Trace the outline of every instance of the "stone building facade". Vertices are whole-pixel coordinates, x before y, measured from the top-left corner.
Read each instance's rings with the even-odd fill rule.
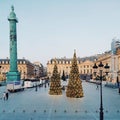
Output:
[[[100,57],[98,57],[98,59],[93,62],[97,64],[97,65],[101,62],[105,65],[107,62],[108,64],[110,67],[110,68],[107,80],[108,82],[117,83],[117,78],[118,76],[120,82],[120,48],[117,48],[116,50],[116,54],[112,55],[114,54],[111,54],[111,51],[107,52],[105,52],[105,53],[100,55]],[[105,70],[104,68],[103,70]]]
[[[77,63],[78,63],[78,67],[80,75],[82,78],[83,79],[88,79],[85,77],[90,76],[91,76],[93,72],[92,67],[94,62],[93,61],[93,60],[86,59],[82,59],[78,58]],[[63,70],[65,74],[68,78],[70,73],[71,67],[72,59],[64,58],[60,59],[56,59],[58,70],[58,71],[60,74],[61,77],[63,72]],[[48,61],[47,66],[47,74],[50,78],[51,76],[53,71],[54,63],[54,59],[52,59]]]
[[[108,76],[107,75],[106,80],[109,82],[115,83],[117,82],[117,78],[118,76],[120,82],[120,48],[117,48],[116,53],[114,56],[111,54],[111,51],[108,51],[102,54],[96,55],[93,60],[82,58],[78,58],[78,66],[81,79],[86,79],[84,80],[92,78],[94,79],[95,77],[93,73],[94,73],[93,67],[96,62],[97,66],[101,61],[105,66],[107,62],[107,64],[111,67],[110,68]],[[58,70],[61,76],[62,76],[63,70],[65,71],[65,75],[67,76],[68,74],[68,77],[70,72],[71,66],[71,59],[67,59],[66,58],[62,59],[56,59],[57,61]],[[54,59],[50,59],[52,60],[48,61],[47,66],[47,73],[49,77],[52,75],[53,68],[54,64]],[[105,73],[105,69],[103,69],[103,74]]]
[[[18,70],[21,74],[21,79],[26,79],[34,77],[34,64],[29,61],[30,60],[22,59],[18,59],[17,63],[18,65]],[[0,77],[1,75],[0,79],[2,80],[6,80],[6,74],[9,70],[10,66],[9,62],[11,61],[8,59],[0,59]]]
[[[119,82],[120,82],[120,48],[118,48],[116,53],[118,61],[117,59],[118,63],[117,66],[117,70],[118,68],[117,74]]]
[[[44,66],[39,62],[35,62],[33,63],[34,65],[34,71],[35,77],[40,78],[45,76],[46,74],[45,73]],[[36,72],[36,73],[35,74],[35,72]]]

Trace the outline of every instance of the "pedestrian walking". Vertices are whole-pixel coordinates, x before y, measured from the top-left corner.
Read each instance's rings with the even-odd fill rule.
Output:
[[[3,92],[3,99],[5,102],[6,98],[6,92]]]
[[[99,89],[98,83],[96,89],[96,90]]]
[[[46,82],[45,84],[45,89],[46,87]]]
[[[35,91],[37,91],[37,84],[35,87]]]
[[[8,100],[9,95],[7,91],[6,94],[6,100]]]

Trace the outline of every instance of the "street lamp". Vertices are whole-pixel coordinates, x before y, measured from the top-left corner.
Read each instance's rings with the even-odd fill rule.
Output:
[[[105,70],[106,75],[108,75],[109,69],[111,67],[109,67],[107,62],[105,66],[104,66],[101,61],[100,63],[97,67],[96,62],[93,67],[94,71],[94,75],[96,76],[97,71],[98,73],[98,69],[99,67],[99,71],[100,85],[100,120],[103,120],[104,119],[103,106],[102,93],[102,86],[103,72],[103,67]]]

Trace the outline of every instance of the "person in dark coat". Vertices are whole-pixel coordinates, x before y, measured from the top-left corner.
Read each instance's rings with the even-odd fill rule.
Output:
[[[9,95],[7,91],[6,94],[6,100],[8,100]]]

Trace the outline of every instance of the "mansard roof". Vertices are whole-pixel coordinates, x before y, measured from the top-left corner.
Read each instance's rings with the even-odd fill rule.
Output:
[[[29,60],[25,59],[17,59],[17,60],[19,64],[21,60],[23,64],[24,61],[26,64],[32,64]],[[3,60],[6,64],[6,60],[8,62],[11,60],[8,58],[4,59],[0,59],[1,63]]]

